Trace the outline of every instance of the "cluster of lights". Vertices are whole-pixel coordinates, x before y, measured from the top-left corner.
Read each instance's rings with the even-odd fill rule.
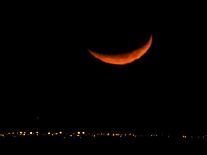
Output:
[[[53,132],[49,131],[47,133],[48,136],[59,136],[63,134],[63,132],[61,131],[57,132]]]
[[[14,137],[21,136],[19,137],[24,136],[38,136],[39,134],[39,133],[37,130],[36,132],[30,131],[14,131],[16,132],[12,131],[14,132],[6,132],[0,133],[0,137],[13,136]]]
[[[186,135],[182,135],[182,138],[185,139],[188,137]]]
[[[34,131],[7,131],[3,132],[0,132],[0,138],[3,137],[16,137],[35,136],[42,136],[53,137],[74,138],[90,137],[94,138],[101,137],[107,137],[128,138],[133,137],[131,138],[144,137],[159,137],[164,135],[160,134],[162,135],[158,135],[157,133],[149,133],[145,135],[138,135],[132,132],[127,132],[129,133],[123,132],[102,132],[76,131],[72,132],[60,131],[49,131],[42,133],[44,132]],[[206,133],[201,136],[195,136],[184,134],[183,134],[177,137],[180,138],[186,141],[186,140],[195,139],[202,139],[207,140],[207,133]],[[168,138],[173,137],[168,134],[166,137]]]
[[[198,136],[200,135],[195,136],[194,134],[194,136],[190,135],[192,136],[188,135],[182,135],[181,138],[185,140],[196,139],[194,140],[198,139],[196,140],[202,139],[207,140],[207,134],[203,134],[203,135]]]
[[[0,133],[0,137],[11,136],[15,137],[18,136],[61,136],[78,137],[84,137],[82,136],[89,137],[120,137],[134,137],[138,136],[134,133],[126,133],[110,132],[96,132],[98,133],[90,132],[81,131],[71,132],[66,132],[60,131],[56,132],[52,131],[48,131],[47,133],[41,133],[37,131],[36,132],[32,131],[18,131],[16,132],[8,132]]]
[[[78,131],[77,133],[73,133],[71,136],[81,137],[82,136],[95,137],[93,138],[100,137],[121,137],[119,138],[124,137],[136,137],[138,136],[134,133],[125,133],[111,132],[103,132],[93,133],[87,132],[89,133]]]

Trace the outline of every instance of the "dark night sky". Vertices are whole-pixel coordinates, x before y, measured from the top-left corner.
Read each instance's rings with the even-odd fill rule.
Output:
[[[204,112],[206,80],[205,67],[204,26],[190,8],[175,5],[177,8],[170,9],[171,4],[162,4],[166,7],[152,4],[148,7],[144,4],[108,5],[73,6],[67,5],[72,8],[56,8],[44,7],[38,10],[28,7],[27,11],[5,12],[5,20],[1,44],[2,61],[1,70],[1,118],[1,127],[130,127],[141,128],[150,127],[197,128],[205,127],[204,121],[206,116]],[[123,52],[137,48],[147,40],[151,33],[153,37],[153,44],[149,52],[141,59],[131,64],[124,66],[112,66],[96,60],[88,53],[87,48],[112,53]]]

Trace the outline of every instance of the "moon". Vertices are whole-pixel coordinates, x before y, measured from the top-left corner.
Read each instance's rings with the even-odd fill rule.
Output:
[[[97,59],[101,61],[109,64],[118,65],[125,65],[131,63],[140,58],[148,51],[152,44],[153,37],[151,36],[153,35],[151,35],[147,42],[142,46],[137,49],[134,50],[128,53],[118,54],[101,54],[91,50],[88,50],[90,53],[92,55]]]

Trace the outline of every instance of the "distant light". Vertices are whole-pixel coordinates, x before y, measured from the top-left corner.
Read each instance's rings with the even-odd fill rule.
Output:
[[[110,136],[110,133],[107,133],[107,136]]]
[[[60,131],[59,134],[62,134],[62,131]]]
[[[78,131],[77,134],[79,135],[81,132]]]
[[[34,132],[30,132],[30,135],[34,134],[32,133]]]
[[[185,135],[181,136],[185,139],[188,137]]]
[[[48,132],[48,135],[52,134],[50,133],[52,132]]]
[[[83,136],[85,133],[86,132],[82,132]]]

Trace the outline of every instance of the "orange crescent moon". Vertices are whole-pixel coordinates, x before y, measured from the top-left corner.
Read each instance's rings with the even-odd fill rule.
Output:
[[[92,55],[96,58],[102,61],[103,62],[110,64],[119,65],[123,65],[131,63],[136,60],[140,58],[148,51],[152,44],[152,35],[151,35],[148,41],[141,47],[129,53],[119,54],[114,55],[110,54],[102,54],[89,50],[89,51],[91,54]]]

